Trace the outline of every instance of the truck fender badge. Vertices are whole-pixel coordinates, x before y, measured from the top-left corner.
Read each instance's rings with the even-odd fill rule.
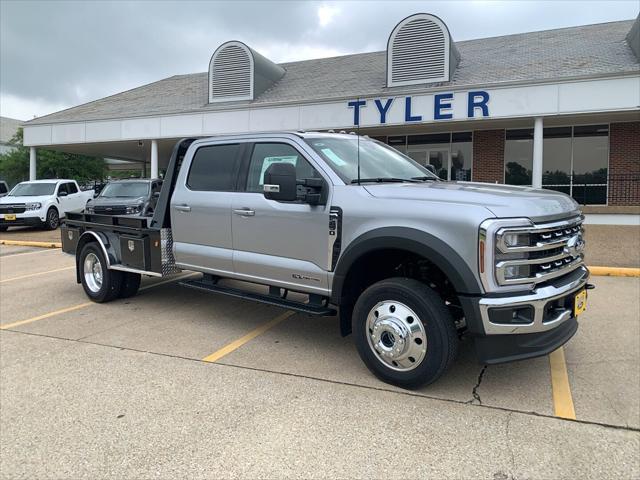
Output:
[[[68,231],[67,235],[70,241],[71,240],[73,239],[73,233],[72,231]]]
[[[133,252],[135,248],[135,245],[133,240],[129,240],[128,243],[128,250],[131,252]]]

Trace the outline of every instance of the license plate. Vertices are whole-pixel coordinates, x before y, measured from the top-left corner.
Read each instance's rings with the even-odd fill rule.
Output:
[[[576,317],[582,313],[586,310],[587,300],[587,290],[582,290],[575,295],[574,300],[574,313]]]
[[[5,214],[4,216],[4,220],[11,221],[15,221],[16,219],[16,215],[14,214]]]

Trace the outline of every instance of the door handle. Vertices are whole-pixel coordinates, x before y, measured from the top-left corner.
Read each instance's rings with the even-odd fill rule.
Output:
[[[255,211],[247,208],[242,208],[240,209],[235,209],[233,210],[234,214],[247,217],[250,216],[255,216]]]
[[[187,205],[176,205],[174,208],[178,211],[185,212],[189,212],[191,211],[191,207]]]

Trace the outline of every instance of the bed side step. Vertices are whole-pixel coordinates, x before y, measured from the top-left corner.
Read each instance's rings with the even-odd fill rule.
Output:
[[[180,285],[202,291],[226,295],[239,298],[250,300],[312,315],[325,316],[333,316],[337,313],[335,309],[331,308],[327,305],[327,298],[319,302],[320,297],[313,295],[309,295],[310,303],[304,303],[286,299],[279,296],[256,293],[240,289],[220,285],[216,282],[199,279],[178,282]]]

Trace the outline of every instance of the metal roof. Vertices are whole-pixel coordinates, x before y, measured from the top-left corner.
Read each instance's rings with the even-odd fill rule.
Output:
[[[271,88],[252,101],[212,104],[208,103],[208,72],[174,76],[98,100],[29,121],[28,125],[200,112],[283,104],[321,101],[331,99],[397,95],[407,92],[427,92],[431,89],[443,87],[462,88],[466,86],[551,81],[599,76],[640,73],[640,64],[625,39],[635,20],[622,21],[456,42],[461,59],[450,82],[420,86],[386,88],[386,51],[350,55],[280,64],[286,71],[285,75]]]

